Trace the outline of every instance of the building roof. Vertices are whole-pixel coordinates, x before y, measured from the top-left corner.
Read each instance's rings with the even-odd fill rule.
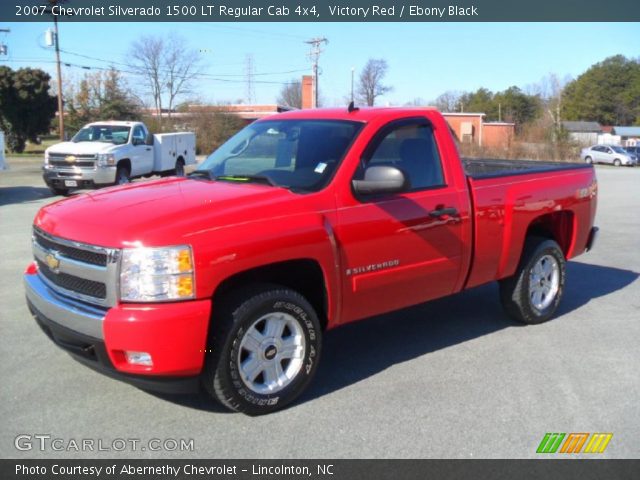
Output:
[[[485,122],[484,121],[483,126],[515,126],[515,123],[507,122]]]
[[[483,117],[487,115],[485,113],[471,112],[442,112],[442,115],[446,117],[447,116],[476,116]]]
[[[624,137],[640,137],[640,126],[613,126],[613,132],[617,135]]]
[[[583,121],[563,121],[562,124],[566,131],[577,133],[601,133],[602,129],[601,125],[597,122]]]

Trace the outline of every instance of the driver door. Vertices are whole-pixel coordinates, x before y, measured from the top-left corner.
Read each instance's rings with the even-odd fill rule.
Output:
[[[153,171],[154,156],[153,146],[147,145],[146,144],[147,131],[140,125],[134,127],[132,135],[131,176],[138,176],[150,173]]]
[[[431,125],[424,118],[410,118],[384,126],[365,151],[361,167],[354,177],[359,177],[367,166],[388,165],[400,169],[409,180],[410,187],[401,193],[357,198],[355,194],[352,202],[338,207],[337,243],[341,246],[343,270],[343,321],[350,321],[424,302],[453,292],[463,268],[463,250],[462,237],[465,226],[460,213],[465,207],[460,194],[454,186],[448,183]],[[441,210],[448,213],[438,215]]]

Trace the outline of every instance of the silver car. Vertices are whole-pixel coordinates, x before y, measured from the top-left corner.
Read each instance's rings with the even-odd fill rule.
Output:
[[[635,166],[638,162],[638,156],[628,152],[623,147],[612,145],[595,145],[590,147],[582,149],[580,156],[582,160],[588,163],[605,163],[617,166]]]

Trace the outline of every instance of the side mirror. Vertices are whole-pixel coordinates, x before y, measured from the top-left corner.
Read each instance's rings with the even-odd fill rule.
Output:
[[[352,180],[353,188],[356,194],[366,195],[387,194],[400,192],[408,188],[408,181],[404,174],[400,169],[390,166],[371,166],[365,169],[363,180]]]
[[[155,145],[154,144],[154,136],[152,133],[148,133],[145,139],[145,144],[149,146]]]

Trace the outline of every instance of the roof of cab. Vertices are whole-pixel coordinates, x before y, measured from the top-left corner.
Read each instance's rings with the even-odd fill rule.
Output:
[[[124,121],[109,120],[105,121],[98,121],[87,124],[87,126],[103,125],[124,126],[132,126],[132,125],[141,123],[143,122],[129,121]]]
[[[269,116],[259,121],[265,121],[279,119],[314,119],[337,120],[347,120],[364,122],[368,122],[375,118],[386,117],[401,117],[414,115],[419,112],[432,112],[437,110],[432,107],[359,107],[351,112],[346,108],[324,108],[295,110],[284,112]]]

